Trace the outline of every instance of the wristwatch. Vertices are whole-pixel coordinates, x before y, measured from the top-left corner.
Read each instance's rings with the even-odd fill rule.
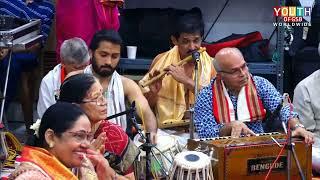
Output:
[[[295,130],[300,127],[305,129],[305,126],[304,125],[300,123],[296,123],[294,127],[293,126],[292,130]]]

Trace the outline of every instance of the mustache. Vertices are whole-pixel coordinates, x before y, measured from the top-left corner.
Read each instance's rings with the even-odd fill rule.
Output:
[[[113,69],[111,65],[104,65],[100,66],[100,68],[108,68]]]

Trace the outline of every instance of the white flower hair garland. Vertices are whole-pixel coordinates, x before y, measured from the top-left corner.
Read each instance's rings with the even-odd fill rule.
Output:
[[[30,130],[31,129],[35,131],[34,134],[34,136],[35,134],[38,139],[39,137],[39,130],[41,122],[41,119],[37,119],[37,120],[34,124],[30,126]]]

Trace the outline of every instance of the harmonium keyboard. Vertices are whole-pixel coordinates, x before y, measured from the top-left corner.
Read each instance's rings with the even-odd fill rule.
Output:
[[[286,134],[274,133],[265,133],[255,136],[235,138],[227,137],[221,137],[205,139],[188,139],[188,150],[192,150],[206,152],[212,156],[212,160],[214,176],[216,180],[236,180],[240,179],[253,180],[264,179],[273,163],[280,152],[282,147],[286,144]],[[312,163],[311,155],[312,151],[311,146],[307,146],[302,139],[292,138],[297,156],[298,159],[306,179],[311,179]],[[268,179],[274,179],[278,180],[287,178],[287,147],[282,152],[277,162],[276,162]],[[301,179],[299,175],[299,171],[292,155],[291,157],[291,169],[290,173],[291,179]]]
[[[16,50],[25,50],[42,41],[42,35],[40,34],[40,30],[41,20],[37,19],[31,20],[30,21],[23,19],[18,18],[4,15],[0,15],[0,48],[8,48]]]

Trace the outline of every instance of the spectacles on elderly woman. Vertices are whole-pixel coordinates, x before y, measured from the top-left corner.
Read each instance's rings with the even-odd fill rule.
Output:
[[[106,100],[105,96],[101,95],[100,96],[94,99],[90,100],[84,100],[80,103],[89,103],[93,102],[97,104],[96,105],[100,106],[105,105],[106,101]]]
[[[68,133],[72,134],[72,137],[79,143],[84,143],[86,139],[89,143],[90,142],[93,140],[94,136],[94,134],[90,132],[80,131],[74,132],[69,131],[65,132]]]

